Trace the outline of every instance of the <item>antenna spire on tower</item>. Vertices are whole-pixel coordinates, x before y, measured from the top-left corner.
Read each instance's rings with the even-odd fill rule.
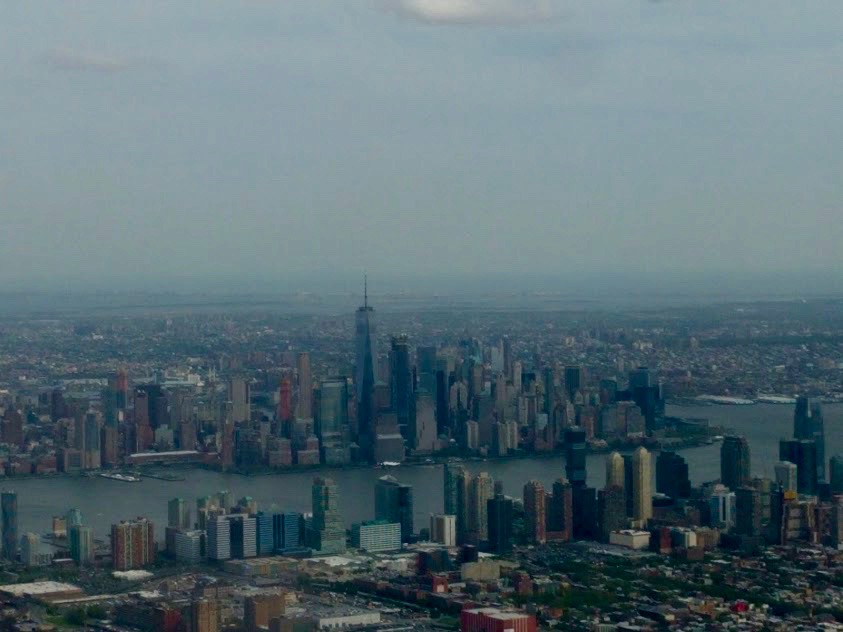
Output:
[[[368,274],[364,273],[364,308],[368,308],[368,302],[367,283],[367,275]]]

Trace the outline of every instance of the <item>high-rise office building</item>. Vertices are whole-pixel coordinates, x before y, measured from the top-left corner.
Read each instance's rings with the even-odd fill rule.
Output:
[[[403,484],[393,477],[388,475],[379,478],[375,485],[375,519],[392,523],[397,523],[401,525],[401,540],[406,543],[411,541],[414,533],[413,515],[413,489],[411,485]]]
[[[732,490],[749,485],[751,473],[750,460],[750,447],[745,437],[733,436],[725,437],[721,446],[721,483]]]
[[[348,424],[348,408],[349,396],[347,380],[343,377],[336,377],[324,380],[320,383],[318,412],[316,430],[322,445],[342,445]]]
[[[797,490],[799,494],[815,495],[817,490],[817,470],[816,463],[817,459],[816,444],[815,440],[802,440],[796,439],[788,440],[782,439],[779,444],[779,457],[781,461],[787,461],[797,464]]]
[[[461,544],[465,542],[468,526],[468,508],[470,477],[466,469],[462,465],[446,464],[444,468],[444,513],[456,517],[457,542]]]
[[[435,346],[419,346],[416,350],[416,362],[418,377],[418,390],[423,391],[435,396],[436,384],[437,350]]]
[[[751,487],[739,487],[735,492],[735,531],[738,535],[753,536],[760,536],[762,525],[762,510],[761,495],[758,490]]]
[[[375,364],[377,360],[376,333],[376,326],[374,320],[374,309],[368,305],[367,285],[364,278],[364,304],[357,310],[355,320],[355,385],[358,410],[357,422],[358,428],[358,443],[365,458],[372,462],[374,458],[374,446],[376,430],[375,424],[376,414],[374,397],[375,377]]]
[[[18,536],[18,516],[17,493],[13,491],[3,491],[0,495],[0,514],[2,514],[2,553],[4,559],[13,561],[17,558]]]
[[[572,487],[576,487],[585,486],[587,477],[586,462],[587,449],[586,440],[586,431],[578,427],[572,427],[566,429],[564,433],[565,453],[566,459],[566,476]]]
[[[684,458],[675,452],[661,451],[656,460],[656,491],[676,499],[690,498],[691,488],[688,465]]]
[[[197,564],[202,560],[203,550],[203,542],[205,535],[202,531],[196,530],[180,531],[175,534],[174,541],[175,556],[178,561],[191,564]]]
[[[256,552],[258,556],[267,556],[272,554],[275,550],[274,515],[266,512],[259,512],[255,515],[256,527]]]
[[[68,528],[68,539],[70,556],[78,565],[83,566],[91,564],[94,560],[95,550],[93,531],[92,527],[81,525],[74,525]]]
[[[313,512],[311,546],[317,552],[324,555],[331,555],[344,553],[346,549],[346,534],[338,505],[338,488],[332,479],[321,477],[316,477],[312,487],[312,514]]]
[[[513,521],[513,501],[502,494],[497,494],[487,501],[488,529],[489,549],[498,554],[504,554],[512,551],[513,541],[512,525]]]
[[[573,538],[578,539],[593,540],[599,538],[598,511],[596,489],[588,486],[572,487],[573,517]]]
[[[644,447],[640,447],[635,450],[632,459],[633,467],[632,486],[633,508],[633,519],[643,526],[653,516],[652,501],[652,475],[650,454]]]
[[[493,481],[487,472],[481,472],[471,479],[469,490],[468,517],[468,540],[473,544],[478,544],[488,539],[488,524],[487,501],[493,497]]]
[[[549,519],[548,532],[548,537],[558,541],[570,541],[573,536],[573,494],[571,485],[561,477],[554,482],[548,512]]]
[[[274,550],[278,553],[283,553],[302,549],[305,545],[304,538],[304,518],[302,514],[294,512],[287,512],[273,515]]]
[[[226,516],[230,524],[229,530],[230,538],[230,554],[232,559],[244,559],[256,557],[258,553],[257,530],[257,520],[255,516],[251,516],[247,514],[234,514]]]
[[[831,457],[829,465],[830,475],[830,486],[832,494],[843,494],[843,455],[836,455]]]
[[[112,525],[111,532],[111,548],[113,569],[121,571],[139,569],[155,561],[156,549],[153,523],[147,519],[140,517],[134,520]]]
[[[584,384],[584,367],[571,365],[564,368],[564,375],[565,387],[569,401],[574,401],[576,393]]]
[[[613,452],[606,458],[606,480],[605,485],[606,487],[615,486],[619,487],[623,490],[625,477],[624,472],[624,458],[617,452]]]
[[[813,440],[816,445],[816,478],[818,482],[826,481],[825,466],[825,445],[824,424],[821,403],[801,395],[797,400],[794,415],[794,439],[807,440]]]
[[[20,561],[27,567],[34,567],[41,564],[40,547],[40,539],[38,535],[34,533],[28,532],[23,535],[20,542]]]
[[[297,370],[298,392],[296,415],[297,419],[311,419],[313,416],[312,408],[313,398],[313,387],[311,369],[310,356],[308,352],[300,352],[297,357]]]
[[[785,491],[796,492],[798,484],[797,464],[787,461],[780,461],[774,466],[775,474],[775,482]],[[832,491],[834,484],[834,479],[833,475],[834,471],[833,462],[832,465]],[[840,475],[843,476],[843,470]],[[840,481],[843,485],[843,480]]]
[[[547,520],[546,511],[546,493],[544,487],[539,481],[531,480],[524,486],[523,495],[523,499],[525,518],[525,529],[528,542],[535,544],[544,544],[546,541],[546,524]]]
[[[231,558],[231,524],[227,517],[223,515],[217,515],[208,519],[207,524],[207,555],[210,560],[215,561],[223,561]]]
[[[430,538],[432,542],[451,547],[457,545],[456,526],[456,516],[445,514],[430,515]]]
[[[408,340],[406,334],[391,338],[390,367],[391,407],[396,416],[400,432],[410,446],[414,448],[415,430],[412,415],[413,395],[413,385],[412,372],[410,364]]]
[[[371,552],[393,551],[401,549],[401,528],[400,524],[383,520],[374,520],[352,525],[351,540],[354,548]]]
[[[251,420],[251,415],[251,386],[248,380],[243,377],[234,377],[230,379],[228,389],[228,398],[232,405],[231,409],[232,413],[232,420],[235,424]]]
[[[609,542],[609,534],[614,531],[625,529],[627,525],[626,502],[624,491],[622,487],[615,485],[609,485],[603,489],[598,491],[598,521],[601,541],[605,542]]]
[[[191,522],[190,509],[187,501],[181,498],[173,498],[168,503],[168,526],[178,529],[186,530],[191,528]]]

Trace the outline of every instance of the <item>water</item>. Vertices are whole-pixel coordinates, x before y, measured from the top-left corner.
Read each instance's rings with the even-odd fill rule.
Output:
[[[106,538],[112,523],[142,515],[154,520],[161,540],[167,519],[167,500],[176,496],[186,498],[194,508],[196,497],[227,489],[236,499],[246,495],[256,498],[261,508],[277,507],[294,511],[310,512],[310,489],[313,473],[293,473],[254,477],[248,477],[203,470],[184,471],[185,480],[172,482],[150,479],[134,485],[100,478],[33,478],[5,482],[0,487],[17,490],[19,494],[19,532],[47,533],[50,529],[52,516],[63,514],[71,507],[80,508],[86,523],[94,527],[96,538]],[[778,440],[792,433],[792,406],[762,405],[751,406],[670,407],[667,413],[691,417],[708,417],[712,423],[732,427],[750,441],[753,474],[772,476],[774,463],[778,460]],[[550,458],[466,463],[470,471],[487,471],[497,480],[502,480],[506,494],[520,496],[525,481],[536,479],[548,486],[557,478],[564,475],[564,460],[560,455]],[[383,470],[358,469],[321,472],[336,479],[341,493],[340,505],[346,524],[372,518],[374,510],[373,486],[377,478],[388,472]],[[414,487],[415,525],[417,529],[427,526],[429,514],[442,511],[442,466],[398,468],[389,472]],[[719,477],[719,443],[682,451],[689,464],[692,481],[696,484]],[[843,450],[843,404],[824,405],[827,457]],[[589,484],[596,486],[603,485],[605,455],[589,455],[587,462]]]

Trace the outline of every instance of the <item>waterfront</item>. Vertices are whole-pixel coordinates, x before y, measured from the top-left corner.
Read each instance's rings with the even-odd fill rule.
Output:
[[[346,524],[371,518],[374,511],[373,485],[377,478],[389,473],[414,486],[415,529],[427,526],[429,513],[442,511],[442,468],[439,464],[387,469],[324,470],[249,477],[200,469],[179,471],[185,480],[168,481],[145,477],[141,483],[130,484],[99,477],[38,477],[4,481],[0,487],[19,491],[19,532],[45,533],[49,530],[52,516],[65,513],[70,507],[78,507],[98,538],[105,538],[112,523],[140,515],[150,517],[156,524],[158,540],[162,539],[167,517],[167,501],[174,496],[184,497],[194,508],[196,497],[227,489],[237,498],[251,495],[263,509],[275,506],[281,509],[308,512],[311,506],[310,493],[312,479],[316,474],[334,477],[341,489],[341,508]],[[708,417],[712,424],[730,427],[747,437],[752,451],[752,470],[755,475],[772,476],[774,463],[778,460],[778,439],[791,435],[793,406],[759,404],[752,406],[718,406],[668,407],[668,413],[688,417]],[[557,478],[564,475],[564,457],[560,456],[545,458],[465,462],[470,471],[487,471],[497,480],[503,481],[505,492],[520,498],[523,483],[534,478],[549,486]],[[689,464],[692,482],[696,484],[719,477],[719,443],[682,450]],[[827,457],[843,450],[843,404],[829,404],[824,406]],[[588,455],[588,482],[595,486],[603,485],[605,454]]]

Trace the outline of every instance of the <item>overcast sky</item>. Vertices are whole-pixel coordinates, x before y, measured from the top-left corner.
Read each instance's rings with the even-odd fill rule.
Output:
[[[375,278],[417,279],[578,277],[715,276],[725,271],[828,274],[843,266],[843,6],[841,0],[396,0],[137,0],[0,0],[0,285],[19,287],[48,280],[68,287],[115,284],[224,283],[357,278],[364,268]]]

